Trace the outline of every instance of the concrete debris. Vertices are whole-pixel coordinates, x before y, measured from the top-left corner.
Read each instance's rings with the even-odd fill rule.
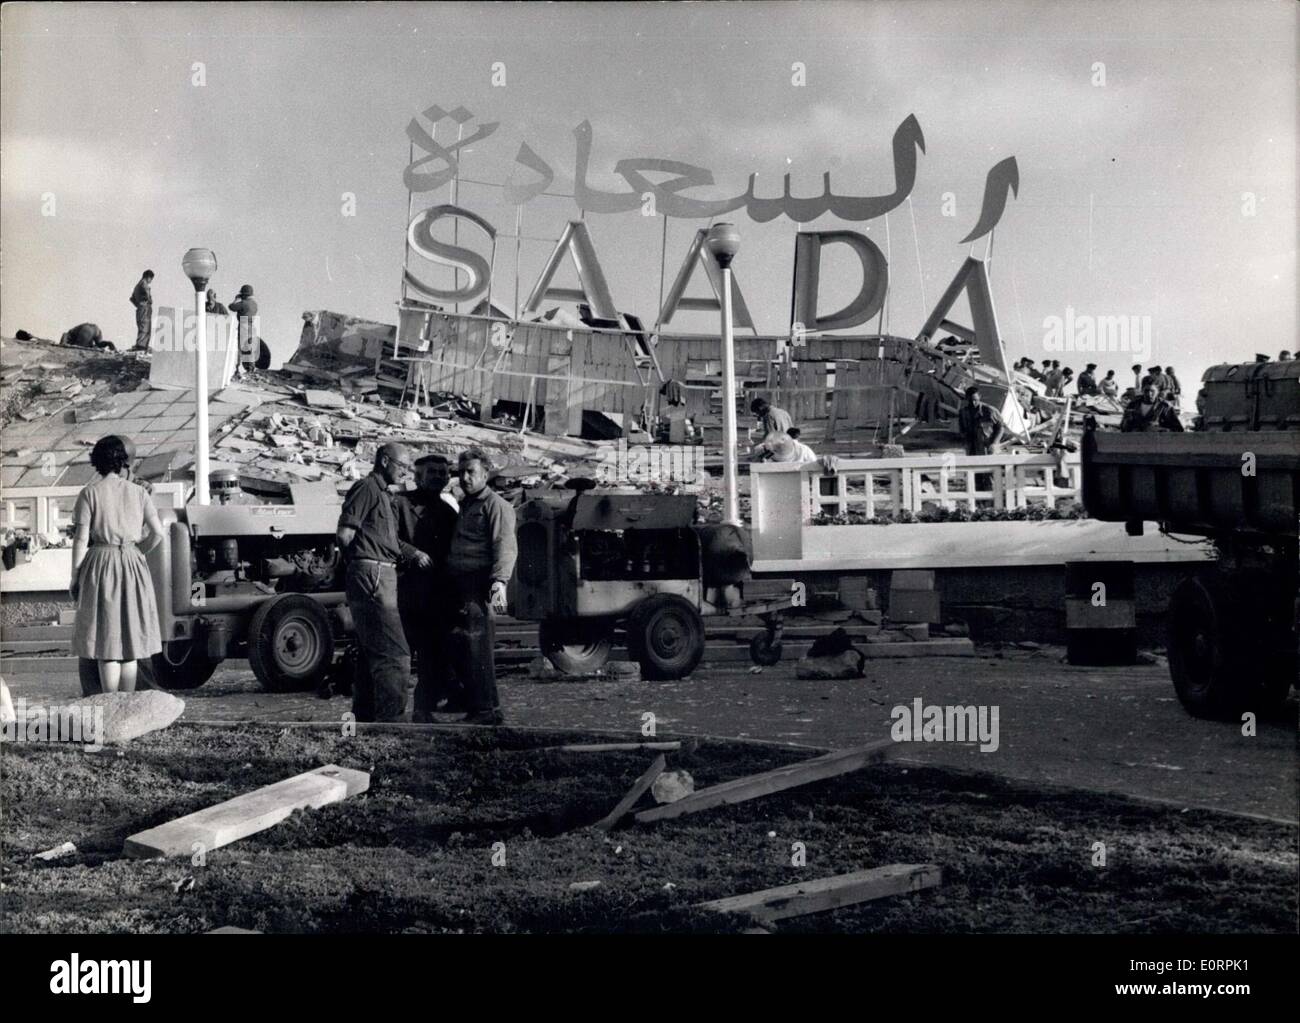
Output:
[[[70,840],[58,846],[34,855],[32,858],[50,862],[55,861],[76,855],[77,851],[77,847]]]
[[[103,693],[68,702],[72,706],[87,705],[94,712],[102,707],[103,723],[100,741],[106,744],[122,743],[169,726],[182,715],[185,705],[184,700],[160,690],[149,690],[129,693]]]
[[[865,676],[864,666],[865,656],[860,650],[850,649],[837,654],[815,657],[810,654],[801,659],[796,666],[796,678],[806,680],[832,680],[861,678]]]

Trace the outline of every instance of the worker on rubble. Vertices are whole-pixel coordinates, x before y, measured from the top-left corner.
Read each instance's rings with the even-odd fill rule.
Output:
[[[786,432],[794,443],[796,456],[794,460],[801,463],[819,460],[817,454],[806,444],[801,441],[801,430],[796,427],[792,427]]]
[[[481,449],[471,448],[461,454],[458,463],[459,483],[464,496],[453,534],[447,560],[447,593],[451,605],[449,616],[451,631],[447,646],[452,669],[463,688],[468,713],[463,720],[467,724],[498,725],[503,723],[496,683],[494,660],[495,634],[493,615],[507,612],[507,584],[513,573],[517,554],[514,507],[487,485],[492,474],[492,463]]]
[[[1277,361],[1282,362],[1293,361],[1293,355],[1291,351],[1287,350],[1280,350]]]
[[[1105,377],[1098,385],[1101,394],[1109,398],[1117,398],[1119,393],[1119,387],[1118,382],[1115,377],[1115,372],[1113,369],[1108,371]]]
[[[137,328],[137,336],[133,351],[146,351],[150,349],[152,329],[152,314],[153,310],[151,288],[155,275],[151,269],[146,269],[131,294],[130,301],[135,308]]]
[[[786,410],[772,406],[766,398],[758,397],[751,402],[750,408],[757,420],[756,428],[750,432],[751,439],[755,441],[755,446],[751,451],[751,458],[757,459],[761,457],[759,449],[764,442],[774,437],[784,437],[793,425],[792,419]]]
[[[215,289],[209,289],[206,293],[206,297],[205,310],[207,314],[214,315],[229,315],[229,309],[217,300],[217,294]]]
[[[1172,405],[1175,410],[1179,410],[1181,395],[1181,385],[1172,366],[1165,366],[1163,372],[1165,387],[1163,397]]]
[[[1046,397],[1063,397],[1063,389],[1066,378],[1064,373],[1061,369],[1059,360],[1052,360],[1050,369],[1043,378],[1046,386]]]
[[[1077,394],[1081,396],[1094,396],[1100,393],[1095,376],[1097,364],[1089,363],[1079,377],[1077,384]]]
[[[101,349],[111,351],[116,351],[116,347],[110,342],[103,339],[102,332],[97,324],[86,322],[78,325],[65,332],[61,337],[59,343],[64,346]]]
[[[373,472],[349,488],[336,529],[339,547],[346,561],[345,592],[357,640],[357,669],[353,692],[353,713],[357,721],[402,721],[410,678],[410,655],[398,608],[396,565],[401,555],[397,531],[397,519],[387,487],[403,482],[413,466],[405,446],[391,442],[383,444],[376,453]]]
[[[398,563],[397,594],[399,611],[409,648],[414,658],[417,679],[411,720],[424,723],[432,721],[432,713],[445,698],[444,712],[466,713],[463,695],[453,689],[457,680],[449,679],[448,662],[444,651],[450,617],[446,599],[446,574],[447,558],[458,517],[455,508],[442,496],[449,479],[449,462],[443,455],[427,454],[415,460],[415,490],[398,494],[393,500],[401,558]]]
[[[995,453],[996,447],[1004,432],[1002,417],[996,409],[982,402],[978,386],[972,385],[965,390],[965,400],[958,414],[958,429],[964,441],[967,455],[986,455]]]
[[[1121,431],[1126,432],[1136,432],[1159,431],[1182,432],[1183,427],[1177,414],[1171,404],[1160,396],[1160,385],[1152,378],[1147,378],[1141,394],[1134,398],[1124,412],[1121,422]]]
[[[241,287],[238,295],[229,305],[229,311],[238,316],[239,369],[241,375],[250,368],[267,369],[270,364],[270,349],[259,336],[258,305],[254,297],[254,291],[251,285],[246,284]]]

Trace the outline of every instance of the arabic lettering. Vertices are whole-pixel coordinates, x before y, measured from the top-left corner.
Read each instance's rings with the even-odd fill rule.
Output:
[[[406,166],[403,177],[406,187],[412,192],[424,192],[434,190],[450,182],[457,176],[459,167],[455,154],[459,149],[491,136],[499,126],[498,121],[480,125],[472,135],[461,139],[447,147],[435,141],[434,135],[424,129],[417,118],[412,118],[405,131],[412,144],[428,154]],[[436,104],[424,111],[424,116],[436,127],[441,120],[450,119],[462,126],[475,116],[462,106],[448,112]],[[436,159],[442,160],[444,166],[441,170],[430,172],[417,169]]]
[[[1018,166],[1014,157],[1008,157],[992,167],[987,175],[980,216],[976,225],[968,235],[961,240],[960,244],[967,244],[989,233],[997,226],[1006,207],[1008,190],[1018,197],[1019,177]]]

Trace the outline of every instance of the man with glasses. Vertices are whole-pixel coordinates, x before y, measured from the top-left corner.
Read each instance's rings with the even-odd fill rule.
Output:
[[[401,444],[389,442],[378,448],[372,473],[352,486],[344,501],[337,529],[338,545],[346,561],[345,592],[357,642],[357,668],[353,692],[353,712],[357,721],[400,721],[404,716],[410,679],[410,655],[398,609],[396,565],[401,555],[397,529],[397,516],[387,488],[405,480],[412,467],[410,455]]]

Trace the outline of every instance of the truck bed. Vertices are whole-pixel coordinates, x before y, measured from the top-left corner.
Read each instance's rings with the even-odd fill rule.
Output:
[[[1295,536],[1300,508],[1300,431],[1258,431],[1159,433],[1122,433],[1090,429],[1083,437],[1083,501],[1090,517],[1105,521],[1160,521],[1176,531],[1211,535],[1225,531]],[[1254,475],[1245,471],[1252,460],[1253,455]]]

